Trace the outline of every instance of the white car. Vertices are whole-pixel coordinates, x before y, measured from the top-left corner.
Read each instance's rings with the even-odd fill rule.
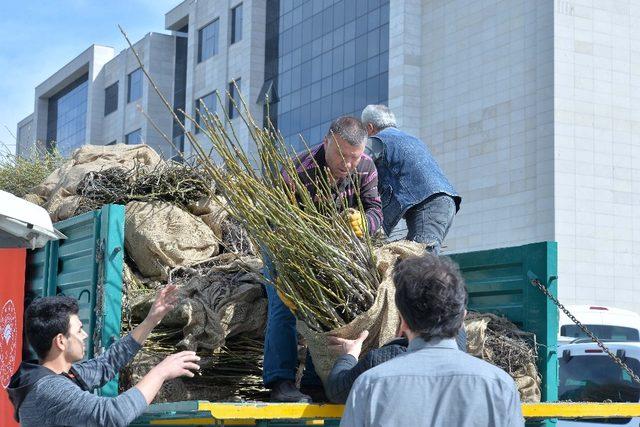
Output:
[[[640,341],[640,314],[631,311],[612,307],[591,305],[571,305],[566,307],[574,316],[600,339],[620,341]],[[587,338],[583,331],[561,312],[559,320],[559,326],[558,345],[566,344],[576,339],[583,338]]]
[[[640,403],[640,384],[635,383],[629,374],[616,364],[595,342],[577,342],[559,347],[558,355],[559,361],[559,378],[558,401],[587,402],[601,402],[606,401]],[[607,341],[603,342],[610,350],[624,361],[635,374],[640,375],[640,342],[623,342]],[[558,420],[557,427],[589,427],[619,425],[628,425],[639,426],[640,418],[609,418],[607,419],[594,419]]]

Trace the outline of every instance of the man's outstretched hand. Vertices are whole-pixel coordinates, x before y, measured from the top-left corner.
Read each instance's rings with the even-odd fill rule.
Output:
[[[328,339],[329,349],[334,353],[338,355],[350,354],[351,355],[358,359],[362,350],[363,343],[369,335],[369,330],[362,331],[357,338],[352,340],[348,339],[341,338],[334,336],[329,336]]]
[[[177,303],[178,287],[173,284],[169,284],[157,292],[156,297],[147,315],[147,319],[157,325],[170,311],[174,309]]]
[[[192,351],[184,351],[167,356],[163,361],[158,364],[155,368],[165,380],[168,380],[183,376],[190,377],[194,377],[194,373],[199,371],[200,367],[197,363],[201,358]]]
[[[146,400],[147,404],[151,404],[164,382],[181,376],[192,377],[200,370],[198,363],[201,359],[192,351],[184,351],[179,353],[173,354],[168,356],[161,362],[149,371],[135,386],[142,394]]]
[[[177,304],[178,289],[176,285],[169,284],[157,292],[156,297],[145,319],[131,333],[132,336],[141,346],[147,338],[154,327],[158,325],[169,312],[174,309]]]

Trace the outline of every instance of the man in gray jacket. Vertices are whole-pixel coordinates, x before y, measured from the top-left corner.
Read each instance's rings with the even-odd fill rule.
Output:
[[[37,361],[23,362],[12,378],[7,391],[15,409],[14,415],[23,427],[68,426],[126,426],[143,413],[154,398],[164,381],[182,376],[194,377],[193,371],[198,369],[196,352],[186,351],[168,356],[156,366],[132,388],[116,397],[101,397],[91,392],[114,378],[119,371],[131,361],[151,331],[175,305],[177,289],[173,284],[159,291],[146,319],[128,335],[112,345],[100,356],[81,362],[85,354],[85,341],[87,335],[78,316],[79,309],[76,299],[64,296],[45,297],[35,300],[26,310],[26,331],[29,342],[39,357]]]
[[[349,394],[341,423],[342,427],[369,426],[478,426],[507,427],[524,425],[519,396],[514,380],[501,369],[459,350],[454,338],[460,329],[466,312],[467,297],[465,284],[456,265],[448,259],[427,254],[422,257],[407,258],[395,266],[393,279],[396,288],[395,299],[401,318],[401,332],[410,340],[406,352],[367,371],[358,377]],[[354,340],[355,344],[349,353],[359,357],[358,340]]]

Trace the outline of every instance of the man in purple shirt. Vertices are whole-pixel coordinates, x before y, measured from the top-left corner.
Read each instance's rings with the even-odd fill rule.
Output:
[[[382,209],[377,187],[377,171],[370,157],[363,153],[367,139],[367,131],[359,120],[352,117],[340,117],[333,122],[322,143],[298,155],[295,160],[298,176],[309,192],[312,200],[317,201],[318,195],[317,187],[325,180],[333,187],[332,196],[340,208],[346,210],[358,208],[358,196],[364,209],[364,219],[357,213],[352,213],[351,223],[357,235],[364,232],[374,234],[382,223]],[[310,402],[310,397],[300,392],[295,385],[295,373],[297,365],[297,335],[294,316],[281,300],[273,286],[266,285],[268,300],[268,318],[265,336],[263,380],[266,386],[272,389],[270,400],[284,402]],[[272,278],[275,273],[266,255],[266,263],[264,273],[267,278]],[[312,363],[307,363],[307,371],[311,374],[309,383],[314,383]],[[290,178],[285,173],[285,179],[291,183]]]

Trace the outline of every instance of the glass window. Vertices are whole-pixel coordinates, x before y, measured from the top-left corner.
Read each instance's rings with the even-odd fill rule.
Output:
[[[105,116],[117,110],[118,102],[118,82],[114,83],[105,89],[105,99],[104,114]]]
[[[228,88],[229,95],[228,110],[229,118],[233,119],[239,116],[238,108],[241,108],[242,103],[241,102],[240,94],[241,88],[241,80],[242,79],[238,78],[233,81],[229,83],[229,90]]]
[[[292,88],[299,88],[300,86],[301,78],[300,71],[300,67],[297,67],[291,70],[291,84]]]
[[[243,23],[242,8],[242,3],[241,3],[235,7],[231,10],[231,37],[230,44],[236,43],[242,39],[242,27]]]
[[[380,52],[380,47],[379,43],[380,37],[379,33],[380,29],[374,29],[369,32],[367,36],[367,56],[372,57],[378,55]]]
[[[372,30],[378,27],[380,22],[380,10],[378,9],[374,9],[369,12],[368,17],[367,25],[369,30]]]
[[[215,19],[215,20],[199,30],[198,35],[198,62],[203,61],[217,54],[218,52],[219,24],[219,19]]]
[[[200,127],[204,126],[203,114],[206,115],[211,114],[215,114],[216,110],[217,100],[216,91],[214,91],[200,98],[196,101],[195,110],[195,117],[197,126],[195,132],[198,133],[200,132]]]
[[[327,8],[325,8],[321,14],[322,16],[322,26],[323,34],[329,34],[332,32],[333,28],[333,23],[332,21],[333,15],[331,6]]]
[[[389,47],[389,28],[388,24],[387,24],[380,27],[380,52],[384,52],[388,51]]]
[[[366,64],[366,74],[368,78],[370,78],[379,74],[381,70],[380,71],[379,64],[380,60],[378,56],[376,56],[369,59]]]
[[[358,116],[366,103],[385,103],[388,99],[388,44],[389,2],[385,0],[330,0],[326,1],[276,0],[267,0],[267,10],[274,10],[272,20],[267,27],[267,37],[272,39],[274,46],[266,50],[265,62],[274,65],[265,80],[272,79],[277,82],[279,98],[277,108],[270,110],[271,120],[279,127],[285,141],[298,145],[297,133],[303,133],[314,144],[319,142],[317,136],[325,132],[329,122],[338,116],[349,114]]]
[[[321,89],[322,93],[325,97],[332,93],[332,78],[330,77],[326,78],[321,81]]]
[[[311,19],[307,19],[309,20],[304,21],[301,28],[302,34],[302,44],[304,45],[308,44],[312,41],[313,37],[312,39],[313,34],[311,30],[312,26],[311,25]]]
[[[598,337],[602,339],[621,341],[639,341],[640,339],[639,333],[637,329],[619,326],[607,325],[594,325],[586,324],[585,326],[590,330]],[[569,324],[571,325],[562,325],[560,335],[576,339],[581,338],[589,338],[577,325]]]
[[[333,10],[333,22],[334,28],[338,28],[343,26],[345,21],[345,14],[344,5],[345,1],[341,0],[334,5]]]
[[[562,401],[585,402],[638,402],[640,398],[640,386],[634,383],[630,376],[614,363],[607,355],[576,355],[567,359],[559,358],[559,377],[558,400]],[[617,424],[627,424],[631,418],[612,418],[610,419],[581,419],[582,422],[595,422]],[[635,372],[640,372],[640,364],[638,360],[628,357],[624,362]]]
[[[108,146],[115,145],[117,142],[117,140],[114,140],[106,144]]]
[[[141,67],[132,72],[128,76],[128,88],[127,103],[131,102],[141,98],[142,96],[142,72]]]
[[[136,144],[140,144],[143,142],[142,139],[141,129],[137,129],[137,130],[131,132],[125,135],[125,144],[130,145]]]
[[[63,156],[69,156],[77,148],[85,143],[86,127],[87,98],[88,94],[88,75],[85,75],[80,78],[50,98],[48,102],[47,129],[47,147],[50,148],[56,147]]]

